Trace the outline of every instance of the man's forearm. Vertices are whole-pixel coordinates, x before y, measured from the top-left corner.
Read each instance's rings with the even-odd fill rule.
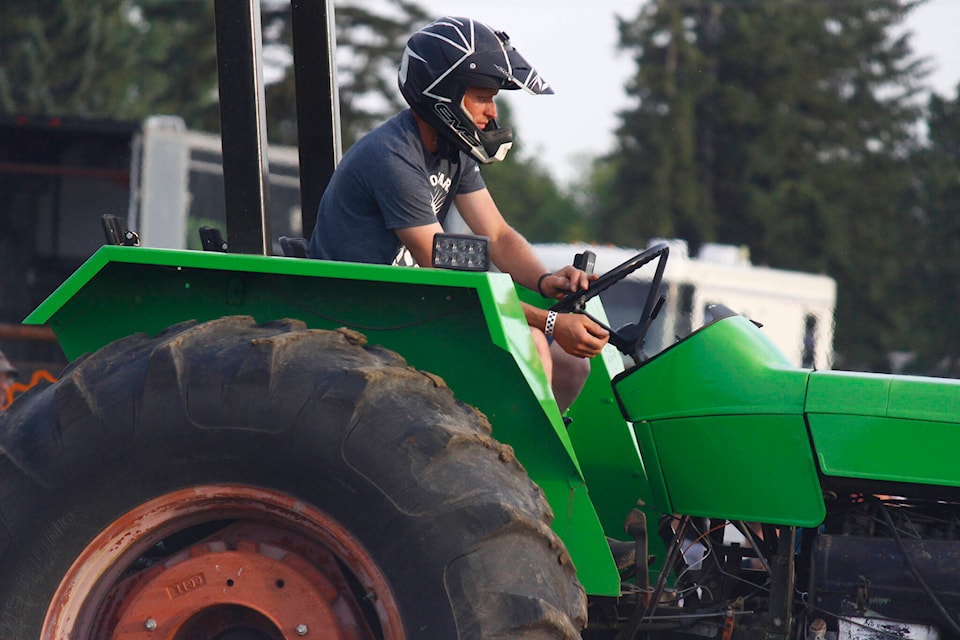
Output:
[[[520,285],[536,292],[538,277],[548,271],[527,241],[517,232],[511,228],[504,235],[491,245],[491,259],[498,269],[511,275],[512,279]]]
[[[521,303],[526,320],[529,326],[543,330],[545,327],[547,315],[548,311],[526,303]]]

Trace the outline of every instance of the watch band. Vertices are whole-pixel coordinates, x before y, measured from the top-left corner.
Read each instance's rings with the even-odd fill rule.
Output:
[[[548,297],[544,292],[542,288],[542,284],[544,279],[552,275],[552,273],[548,272],[541,275],[538,280],[537,285],[537,289],[542,297]]]

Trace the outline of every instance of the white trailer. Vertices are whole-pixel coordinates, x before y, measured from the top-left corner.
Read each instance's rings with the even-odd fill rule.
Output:
[[[138,230],[142,246],[177,249],[200,248],[198,230],[203,225],[225,230],[225,213],[221,141],[219,136],[187,129],[179,117],[157,116],[146,119],[143,127],[138,181],[139,193],[133,194],[134,205],[128,218],[128,228]],[[282,253],[277,239],[281,236],[295,237],[302,235],[298,150],[294,147],[270,145],[266,152],[270,166],[268,214],[275,255]]]

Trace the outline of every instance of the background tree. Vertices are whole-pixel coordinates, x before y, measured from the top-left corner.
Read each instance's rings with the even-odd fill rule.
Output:
[[[697,107],[715,83],[706,72],[705,54],[696,43],[697,34],[690,29],[700,22],[687,20],[692,8],[694,16],[704,9],[703,3],[661,2],[645,4],[635,21],[619,21],[621,49],[635,49],[634,58],[638,66],[637,75],[627,84],[627,93],[636,99],[637,108],[621,113],[622,123],[617,132],[618,146],[607,169],[613,172],[610,190],[602,200],[597,220],[599,238],[624,245],[641,247],[651,237],[682,237],[695,244],[713,236],[714,205],[703,182],[708,176],[698,176],[698,169],[705,164],[701,156],[710,140],[698,141]]]
[[[133,78],[137,63],[130,55],[137,33],[130,28],[124,0],[103,0],[96,2],[53,0],[7,0],[0,4],[0,108],[4,113],[101,116],[136,110],[140,97],[137,85]]]
[[[214,32],[214,2],[190,0],[12,0],[0,4],[0,107],[3,112],[36,115],[68,115],[138,120],[154,113],[181,115],[190,129],[218,131],[217,65]],[[426,14],[415,3],[404,0],[386,0],[375,13],[359,0],[344,0],[336,5],[341,112],[346,145],[401,106],[396,85],[396,63],[409,32],[426,22]],[[273,63],[274,81],[267,86],[268,134],[274,142],[293,143],[296,139],[296,119],[290,48],[289,0],[264,0],[261,10],[265,56]]]
[[[912,259],[904,246],[917,230],[911,215],[913,128],[921,113],[915,98],[924,74],[922,63],[912,55],[908,34],[894,35],[915,2],[892,0],[848,0],[844,2],[735,2],[715,0],[651,0],[633,21],[621,21],[621,47],[633,51],[639,68],[628,90],[638,103],[622,115],[618,146],[611,159],[614,176],[597,223],[601,239],[640,244],[655,236],[683,237],[695,248],[705,240],[748,245],[756,262],[782,268],[828,273],[838,281],[836,345],[846,367],[886,369],[888,352],[909,343],[909,312],[894,303]]]
[[[338,87],[340,98],[341,132],[344,149],[348,148],[364,133],[403,108],[404,104],[397,85],[397,70],[399,59],[410,33],[428,22],[430,17],[416,3],[405,0],[391,0],[372,9],[366,2],[345,0],[335,5],[337,47]],[[267,87],[268,130],[273,141],[288,144],[296,144],[295,86],[292,68],[288,66],[280,69],[283,78]],[[264,5],[262,15],[265,35],[264,48],[280,52],[274,57],[283,61],[285,49],[289,61],[291,34],[289,19],[289,2],[274,1]]]
[[[952,100],[935,95],[931,96],[928,106],[928,145],[916,154],[919,195],[917,218],[922,241],[910,248],[918,255],[920,266],[905,293],[910,304],[917,309],[914,349],[917,357],[909,366],[914,371],[954,377],[960,377],[960,300],[956,293],[960,280],[960,84],[955,96]]]
[[[189,128],[205,131],[219,131],[219,100],[217,82],[217,65],[213,2],[197,2],[193,0],[137,0],[130,13],[131,27],[137,31],[137,44],[133,55],[139,61],[132,77],[141,89],[137,111],[127,116],[139,119],[151,114],[174,114],[182,117]]]

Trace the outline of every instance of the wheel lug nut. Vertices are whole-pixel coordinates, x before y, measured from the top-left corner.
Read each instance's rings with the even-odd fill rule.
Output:
[[[308,628],[306,624],[301,624],[296,627],[296,633],[300,636],[306,636],[308,632]]]
[[[150,618],[145,621],[144,626],[148,631],[152,631],[156,630],[157,626],[157,621],[152,618]]]

